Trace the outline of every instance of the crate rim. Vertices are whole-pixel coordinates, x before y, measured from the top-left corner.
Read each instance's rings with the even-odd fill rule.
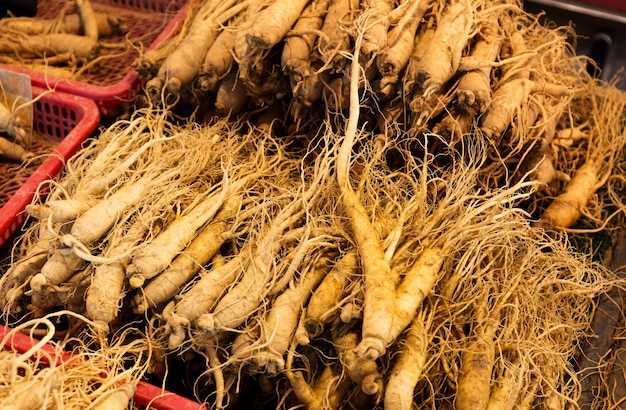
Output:
[[[141,405],[148,406],[152,409],[159,410],[206,410],[205,406],[197,402],[174,393],[141,380],[138,380],[133,400],[136,404]],[[8,344],[12,350],[21,354],[25,353],[37,344],[41,340],[19,332],[14,332]],[[49,344],[44,344],[40,350],[48,355],[41,355],[41,361],[48,362],[49,357],[57,357],[56,364],[60,364],[64,362],[70,361],[73,357],[72,353],[56,348]],[[4,341],[10,335],[13,330],[9,327],[0,324],[0,340]],[[7,344],[3,346],[5,351]]]
[[[25,209],[26,205],[30,204],[41,184],[55,177],[61,170],[64,164],[80,147],[86,138],[96,129],[100,122],[100,113],[94,101],[83,97],[54,90],[48,90],[32,85],[33,98],[46,93],[43,97],[48,102],[62,102],[77,110],[81,116],[77,123],[33,172],[6,203],[0,209],[0,246],[4,246],[9,239],[21,226],[26,219]]]

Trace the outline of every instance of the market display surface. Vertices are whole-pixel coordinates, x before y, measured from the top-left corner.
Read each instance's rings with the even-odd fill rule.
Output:
[[[626,94],[618,86],[621,76],[607,83],[597,79],[592,60],[575,54],[573,27],[558,27],[524,11],[522,2],[506,0],[410,1],[193,1],[186,4],[179,29],[141,53],[133,63],[144,90],[121,104],[122,114],[104,119],[43,193],[24,206],[25,224],[4,247],[0,281],[0,303],[5,331],[0,358],[0,404],[21,403],[19,408],[336,409],[609,409],[626,396],[621,332],[626,268]],[[139,383],[151,383],[179,404],[138,399]],[[76,1],[86,37],[98,45],[88,0]],[[18,331],[35,338],[28,350],[12,348],[11,336]]]

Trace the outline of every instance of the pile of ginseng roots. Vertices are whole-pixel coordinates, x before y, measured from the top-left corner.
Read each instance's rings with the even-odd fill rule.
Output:
[[[290,135],[315,133],[320,126],[316,120],[333,114],[338,128],[349,114],[353,57],[359,62],[358,88],[361,101],[360,128],[373,133],[392,134],[399,130],[413,135],[434,132],[453,145],[476,128],[489,139],[489,159],[483,166],[486,186],[493,189],[524,178],[537,181],[542,187],[536,198],[544,197],[543,208],[569,181],[585,193],[569,201],[574,203],[567,215],[545,214],[541,222],[549,227],[568,228],[577,221],[588,200],[608,176],[621,146],[619,141],[598,142],[595,152],[587,151],[583,159],[571,148],[585,143],[595,131],[585,115],[579,114],[596,108],[573,106],[588,103],[584,97],[596,71],[593,61],[574,54],[576,35],[572,27],[557,27],[542,17],[525,12],[520,1],[459,0],[450,2],[427,0],[398,2],[340,1],[296,1],[250,2],[230,0],[223,3],[200,1],[190,3],[185,24],[178,34],[137,58],[136,68],[146,81],[146,101],[137,103],[165,106],[202,123],[225,117],[247,120],[264,112]],[[602,115],[618,119],[623,116],[618,105],[613,112]],[[602,225],[600,216],[594,215],[595,225]],[[578,169],[579,178],[572,178]]]
[[[238,405],[242,386],[255,381],[259,401],[277,407],[338,408],[383,406],[387,408],[434,407],[507,408],[510,402],[537,408],[558,408],[575,403],[581,392],[575,358],[592,316],[595,297],[622,283],[609,271],[586,254],[573,251],[567,235],[548,232],[534,223],[526,209],[538,184],[524,180],[496,190],[483,187],[483,165],[488,162],[488,139],[477,132],[451,147],[438,134],[385,136],[358,132],[346,167],[339,164],[348,134],[326,123],[318,134],[305,140],[273,134],[268,126],[218,121],[210,125],[173,122],[166,113],[152,108],[139,111],[132,119],[116,122],[69,162],[65,176],[54,184],[46,199],[28,206],[32,224],[15,244],[12,263],[0,280],[5,317],[9,322],[40,318],[63,309],[87,316],[91,322],[70,318],[57,324],[59,336],[89,335],[100,343],[129,327],[142,329],[151,346],[150,371],[163,377],[172,359],[195,364],[194,391],[198,398],[220,408]],[[357,201],[347,208],[346,190],[350,190]],[[338,174],[347,169],[347,186]]]
[[[345,60],[339,71],[328,74],[344,88],[307,105],[290,89],[274,101],[256,99],[238,116],[206,106],[170,73],[146,85],[147,105],[106,128],[68,163],[64,177],[52,184],[49,194],[26,208],[31,222],[15,243],[10,265],[0,280],[0,298],[7,323],[17,323],[68,310],[89,320],[69,316],[56,326],[59,337],[82,335],[106,346],[128,327],[138,328],[151,345],[147,372],[169,381],[176,364],[184,363],[191,395],[215,408],[456,408],[463,409],[596,407],[607,405],[599,394],[593,403],[581,403],[580,344],[588,337],[597,297],[624,284],[585,248],[574,249],[571,242],[578,226],[602,230],[624,220],[624,94],[612,83],[601,83],[586,72],[586,60],[572,56],[567,29],[543,27],[516,4],[459,2],[450,4],[419,1],[397,7],[423,13],[413,38],[436,37],[452,16],[470,10],[466,40],[451,60],[457,65],[447,78],[434,78],[442,70],[424,71],[424,55],[411,58],[419,74],[410,85],[407,66],[390,98],[382,98],[379,79],[368,70],[383,52],[366,48],[369,11],[353,22],[352,47],[336,54]],[[253,4],[227,2],[208,9],[224,34],[231,21],[244,24]],[[251,88],[245,76],[275,53],[247,51],[256,64],[230,66],[236,84]],[[462,79],[471,72],[489,80],[486,94],[465,92]],[[474,54],[490,32],[499,39],[491,64]],[[274,43],[283,50],[293,36],[282,35]],[[193,118],[184,118],[182,105],[195,106]],[[281,70],[271,70],[276,76],[280,83],[291,78]],[[430,101],[433,111],[414,110]],[[497,98],[497,91],[509,88],[508,96]],[[458,72],[471,63],[482,68]],[[448,34],[445,42],[462,37]]]

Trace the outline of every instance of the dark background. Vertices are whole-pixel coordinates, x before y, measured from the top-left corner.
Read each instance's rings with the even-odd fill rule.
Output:
[[[14,15],[19,16],[34,16],[36,12],[37,4],[37,0],[3,0],[0,5],[0,17],[5,17],[9,11]]]
[[[535,14],[545,11],[545,19],[554,22],[558,25],[573,25],[577,35],[576,41],[576,50],[578,54],[590,56],[603,71],[597,75],[603,80],[608,81],[626,66],[626,13],[619,11],[624,9],[623,0],[615,1],[614,9],[603,6],[593,5],[607,2],[594,1],[588,0],[583,1],[559,0],[524,0],[524,8],[528,11]],[[623,81],[617,84],[621,89],[626,89],[626,85]]]

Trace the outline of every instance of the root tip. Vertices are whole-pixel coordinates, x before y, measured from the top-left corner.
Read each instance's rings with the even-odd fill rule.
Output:
[[[131,276],[129,280],[129,285],[134,288],[140,288],[144,285],[145,281],[145,278],[138,274]]]
[[[99,336],[102,340],[105,340],[107,335],[109,331],[109,324],[105,321],[100,320],[96,320],[94,323],[94,328]]]
[[[196,326],[200,329],[206,331],[211,331],[215,329],[216,327],[216,322],[214,316],[211,314],[202,314],[196,321]]]
[[[361,384],[361,389],[365,394],[370,395],[374,395],[382,393],[383,389],[383,380],[381,375],[377,373],[372,373],[374,374],[367,375],[363,380]]]
[[[323,330],[323,326],[319,321],[315,320],[306,320],[304,324],[304,328],[306,331],[308,338],[309,339],[314,338],[321,334]]]
[[[386,350],[385,345],[383,341],[377,338],[371,337],[364,337],[354,351],[358,357],[365,358],[369,360],[376,360],[384,354]]]
[[[50,212],[49,208],[43,205],[33,204],[28,204],[25,209],[26,213],[30,216],[37,219],[43,219],[49,216]]]
[[[30,283],[30,287],[33,291],[38,292],[42,290],[45,286],[49,284],[49,283],[48,279],[43,275],[44,274],[38,273],[31,278]]]
[[[183,330],[181,329],[177,329],[179,330],[175,331],[169,335],[168,344],[169,349],[172,350],[178,349],[183,343],[185,339],[185,335]]]

